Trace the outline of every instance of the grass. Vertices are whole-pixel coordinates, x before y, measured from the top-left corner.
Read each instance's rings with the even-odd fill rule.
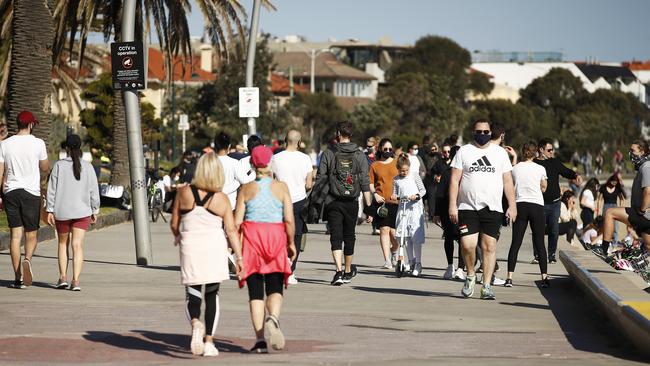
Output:
[[[1,212],[0,210],[0,232],[9,232],[8,222],[7,221],[6,213],[3,209]],[[99,215],[106,215],[120,210],[119,208],[113,207],[102,207],[101,206]],[[46,226],[47,224],[43,222],[41,222],[41,226]]]

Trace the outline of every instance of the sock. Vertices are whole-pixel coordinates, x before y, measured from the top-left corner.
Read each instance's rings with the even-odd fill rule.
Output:
[[[263,337],[261,338],[257,338],[256,343],[259,342],[264,342],[265,340]]]
[[[607,255],[609,246],[610,245],[610,241],[603,240],[602,243],[601,247],[603,251],[604,254]]]

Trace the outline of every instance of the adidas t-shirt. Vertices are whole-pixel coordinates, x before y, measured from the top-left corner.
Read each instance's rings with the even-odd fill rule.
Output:
[[[503,188],[503,174],[512,171],[512,166],[505,150],[497,145],[489,144],[487,148],[479,148],[472,144],[467,144],[460,148],[452,162],[450,167],[462,170],[462,176],[460,184],[458,199],[458,210],[479,210],[487,207],[492,211],[503,212],[502,204]]]

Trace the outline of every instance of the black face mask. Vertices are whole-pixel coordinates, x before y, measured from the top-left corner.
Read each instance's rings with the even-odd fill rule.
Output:
[[[394,156],[394,152],[392,151],[383,151],[382,153],[382,157],[385,159],[393,158]]]

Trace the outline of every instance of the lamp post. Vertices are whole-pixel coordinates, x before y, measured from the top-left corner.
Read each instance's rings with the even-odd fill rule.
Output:
[[[318,50],[314,49],[311,49],[309,55],[311,60],[310,83],[310,91],[312,94],[315,93],[315,60],[318,55],[319,54],[325,52],[330,52],[330,50],[326,48]]]
[[[253,78],[255,55],[256,51],[257,37],[261,0],[254,0],[249,39],[246,67],[246,87],[253,87]],[[256,128],[256,123],[255,118],[248,118],[248,128],[249,136],[255,135],[257,133]]]

